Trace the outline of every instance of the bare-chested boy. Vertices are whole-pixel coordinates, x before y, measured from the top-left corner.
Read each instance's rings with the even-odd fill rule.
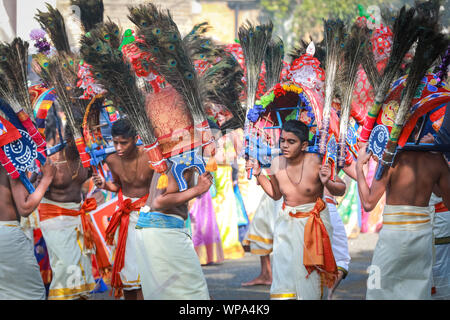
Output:
[[[342,195],[345,191],[345,184],[337,176],[335,181],[330,180],[331,170],[329,165],[322,165],[321,160],[316,154],[306,153],[309,131],[307,126],[299,121],[291,120],[283,124],[280,140],[280,145],[283,155],[274,159],[270,171],[269,179],[262,174],[258,163],[254,159],[247,161],[247,168],[251,168],[265,192],[272,198],[277,200],[283,197],[284,201],[282,209],[276,219],[274,227],[273,252],[273,279],[270,293],[272,299],[319,299],[327,297],[323,291],[325,283],[329,288],[334,284],[337,274],[337,269],[331,247],[330,237],[332,230],[329,213],[326,204],[322,199],[325,186],[334,195]]]
[[[45,288],[40,273],[40,269],[34,254],[34,247],[32,242],[20,228],[19,220],[19,216],[27,217],[36,209],[46,190],[52,181],[56,169],[49,159],[41,168],[43,175],[35,191],[30,195],[19,179],[11,179],[4,168],[0,165],[0,283],[0,300],[12,299],[15,300],[45,300],[46,296]]]
[[[107,157],[106,162],[112,174],[113,180],[105,183],[105,179],[97,174],[94,174],[94,181],[97,187],[114,192],[118,192],[119,203],[106,231],[106,239],[108,244],[116,244],[111,284],[116,291],[116,297],[120,296],[122,291],[126,300],[142,300],[141,280],[137,265],[135,234],[135,228],[139,214],[139,210],[145,203],[154,171],[149,166],[149,157],[142,147],[136,146],[137,140],[137,134],[128,119],[120,119],[113,123],[111,132],[116,153]]]
[[[87,299],[90,293],[95,287],[95,281],[92,271],[92,264],[90,254],[94,252],[88,249],[85,240],[86,224],[82,215],[95,208],[90,200],[83,203],[82,184],[91,177],[88,169],[83,167],[72,135],[68,126],[65,131],[66,148],[50,157],[54,161],[56,168],[56,174],[45,195],[38,207],[39,219],[39,225],[48,250],[50,264],[52,271],[52,279],[49,290],[48,300],[64,300]]]
[[[142,287],[144,299],[149,300],[206,300],[210,298],[205,278],[197,255],[195,251],[191,237],[185,227],[185,221],[188,216],[188,201],[203,194],[208,191],[212,183],[212,176],[208,171],[198,177],[198,182],[194,186],[193,175],[195,169],[191,168],[184,172],[184,177],[188,183],[188,189],[180,192],[175,179],[171,173],[168,174],[168,187],[163,190],[156,189],[159,174],[154,175],[149,191],[150,195],[144,207],[140,209],[140,214],[136,229],[136,236],[138,256],[137,260],[142,280]]]
[[[265,193],[262,199],[253,218],[249,231],[246,236],[246,241],[250,243],[251,253],[260,256],[261,271],[259,275],[254,279],[248,282],[242,283],[242,286],[265,285],[271,285],[272,281],[272,272],[270,262],[270,253],[272,252],[274,220],[280,210],[282,203],[281,199],[276,201],[271,198]],[[334,196],[324,187],[324,199],[327,203],[330,215],[331,223],[333,231],[332,238],[332,248],[338,270],[338,276],[334,285],[328,292],[328,300],[331,300],[334,292],[339,284],[347,275],[351,258],[348,249],[348,240],[343,222],[337,210],[337,203]],[[355,161],[350,166],[343,169],[352,179],[356,180]]]
[[[391,168],[386,169],[380,180],[374,180],[369,188],[365,178],[363,167],[369,160],[371,155],[366,152],[366,148],[362,146],[358,155],[357,166],[357,174],[358,188],[362,204],[365,210],[369,211],[373,209],[382,195],[386,192],[386,203],[383,214],[383,227],[380,232],[378,242],[374,252],[369,278],[366,299],[431,299],[432,259],[432,222],[435,207],[428,205],[434,187],[439,187],[445,206],[450,206],[450,170],[441,153],[402,151],[398,152]]]

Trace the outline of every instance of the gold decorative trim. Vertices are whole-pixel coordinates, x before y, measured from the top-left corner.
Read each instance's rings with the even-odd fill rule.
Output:
[[[390,225],[402,225],[413,224],[417,224],[426,223],[430,221],[430,219],[425,220],[410,221],[392,222],[383,222],[383,224]]]
[[[270,298],[273,299],[281,299],[290,298],[294,299],[298,296],[294,293],[284,293],[282,294],[270,294]]]
[[[247,237],[248,239],[261,242],[268,244],[273,244],[273,239],[269,239],[258,236],[257,235],[249,234]]]
[[[68,288],[50,289],[48,299],[51,300],[66,300],[70,299],[77,298],[77,295],[79,295],[91,292],[95,288],[96,284],[94,283],[90,283],[92,284],[84,284],[79,288]]]

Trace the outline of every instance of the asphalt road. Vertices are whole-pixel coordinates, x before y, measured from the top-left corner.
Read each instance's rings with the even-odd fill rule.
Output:
[[[270,287],[262,285],[250,287],[242,287],[241,283],[251,280],[259,274],[260,268],[260,264],[259,257],[246,253],[244,258],[233,260],[227,260],[220,264],[203,266],[203,271],[206,278],[210,294],[214,300],[268,300]],[[364,300],[366,291],[367,269],[370,264],[375,246],[378,238],[378,234],[360,234],[354,239],[349,239],[349,251],[352,259],[349,268],[349,273],[346,278],[340,284],[334,293],[333,300]],[[105,292],[91,295],[91,300],[110,300],[109,291]]]

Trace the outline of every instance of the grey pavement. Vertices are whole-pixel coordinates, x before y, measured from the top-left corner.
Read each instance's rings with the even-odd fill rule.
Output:
[[[260,269],[260,261],[258,257],[247,252],[243,258],[234,260],[227,260],[220,264],[208,265],[202,267],[204,273],[207,281],[209,291],[213,299],[218,300],[265,300],[269,299],[269,294],[270,286],[261,285],[249,287],[242,287],[240,283],[248,281],[258,276]],[[367,269],[370,264],[375,246],[378,239],[378,234],[374,233],[368,233],[366,234],[359,234],[356,238],[348,240],[350,255],[352,259],[349,268],[349,274],[340,284],[334,293],[333,300],[364,300],[366,291]],[[90,300],[109,300],[114,298],[108,296],[110,291],[92,295]]]

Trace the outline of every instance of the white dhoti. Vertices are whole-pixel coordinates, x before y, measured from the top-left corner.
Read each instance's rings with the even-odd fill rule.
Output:
[[[184,228],[184,220],[175,215],[167,215],[160,213],[154,215],[146,212],[146,217],[150,217],[152,224],[141,223],[141,217],[136,230],[137,250],[137,261],[141,276],[141,282],[144,299],[149,300],[206,300],[210,299],[206,281],[201,268],[199,260],[194,248],[192,240],[187,229]]]
[[[422,207],[395,205],[385,205],[383,215],[383,226],[379,234],[379,238],[375,248],[368,279],[366,299],[384,300],[405,299],[411,300],[416,299],[431,299],[433,249],[432,218],[434,211],[434,206]]]
[[[21,229],[17,221],[0,221],[0,300],[45,300],[46,294],[45,288],[41,276],[39,266],[35,257],[33,243],[25,234]]]
[[[270,293],[270,299],[299,299],[312,300],[325,299],[327,295],[326,287],[317,271],[314,271],[309,275],[303,263],[305,226],[309,218],[307,217],[299,218],[291,217],[288,212],[310,212],[314,207],[316,203],[311,203],[294,207],[285,206],[278,214],[275,222],[272,261],[272,274],[273,278]],[[329,235],[333,234],[328,209],[325,205],[325,209],[320,212],[320,216]]]
[[[264,256],[270,254],[273,248],[273,231],[276,218],[282,206],[283,200],[281,199],[277,201],[272,199],[265,192],[251,222],[247,233],[243,242],[244,245],[250,245],[250,250],[252,254]]]
[[[351,259],[348,248],[348,238],[346,232],[345,227],[339,214],[337,210],[336,204],[333,198],[325,197],[329,211],[331,222],[333,229],[333,233],[331,239],[333,253],[335,258],[337,267],[344,272],[344,279],[348,272]]]
[[[53,201],[43,198],[38,208],[40,220],[40,226],[48,251],[49,259],[52,271],[52,281],[50,285],[48,300],[70,300],[88,297],[90,292],[95,288],[95,280],[92,273],[92,263],[90,253],[84,251],[84,244],[82,224],[80,216],[73,216],[61,214],[49,217],[54,214],[49,212],[48,206],[43,206],[43,204],[60,208],[62,210],[77,211],[81,208],[80,204],[71,202],[67,203],[62,203]],[[42,215],[46,216],[45,220]]]
[[[430,201],[430,205],[435,205],[435,211],[433,227],[435,259],[432,269],[433,275],[433,284],[432,297],[433,299],[446,300],[450,299],[450,212],[442,202],[442,198],[438,198],[433,194]]]

